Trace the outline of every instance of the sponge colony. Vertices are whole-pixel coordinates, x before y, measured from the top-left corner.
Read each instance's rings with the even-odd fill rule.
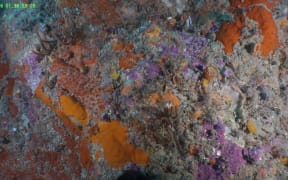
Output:
[[[261,54],[262,56],[267,57],[271,51],[274,51],[279,46],[278,33],[277,27],[276,24],[273,19],[272,14],[272,13],[265,8],[260,6],[255,6],[250,9],[249,9],[247,13],[247,17],[259,23],[259,27],[261,31],[263,36],[263,40],[261,43]]]
[[[106,160],[108,165],[115,168],[119,168],[123,166],[128,162],[133,162],[139,164],[143,164],[143,165],[147,164],[148,159],[148,155],[142,150],[133,146],[133,145],[127,143],[128,139],[127,135],[128,131],[128,129],[122,126],[121,125],[119,121],[115,121],[107,122],[100,122],[99,126],[100,128],[100,132],[96,135],[91,138],[94,143],[98,143],[103,147],[105,160]]]
[[[60,101],[63,113],[67,116],[76,118],[77,121],[83,126],[87,125],[88,121],[88,116],[83,106],[72,97],[70,96],[63,95],[60,97]]]

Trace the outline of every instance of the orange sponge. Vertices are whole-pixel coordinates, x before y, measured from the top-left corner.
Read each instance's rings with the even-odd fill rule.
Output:
[[[176,97],[173,93],[169,91],[170,92],[165,93],[162,97],[163,100],[165,101],[169,101],[171,102],[173,106],[178,107],[181,105],[181,101],[177,98],[179,97]]]
[[[280,0],[229,0],[230,4],[230,6],[234,8],[239,7],[246,7],[257,4],[261,4],[266,6],[266,7],[270,9],[274,7],[279,1]]]
[[[60,97],[60,101],[63,113],[68,116],[76,118],[80,124],[84,126],[87,125],[88,121],[88,116],[83,106],[73,98],[70,96],[63,95]]]
[[[121,56],[119,59],[119,67],[123,69],[129,69],[133,68],[140,59],[144,57],[144,54],[135,54],[132,52],[130,52],[125,55],[126,56]]]
[[[261,46],[260,48],[262,56],[267,57],[271,51],[274,51],[279,46],[278,33],[277,27],[276,24],[273,19],[272,14],[271,12],[267,10],[263,7],[259,6],[255,6],[250,9],[249,9],[247,13],[247,17],[259,23],[259,27],[261,31],[264,38],[262,42],[261,41]]]
[[[233,52],[233,47],[238,40],[240,39],[241,35],[241,30],[245,25],[245,21],[244,16],[239,14],[240,15],[236,16],[235,21],[230,23],[223,23],[219,30],[216,34],[217,38],[217,40],[221,41],[224,45],[224,49],[225,53],[230,54]]]
[[[235,22],[229,23],[224,23],[220,28],[216,35],[217,35],[217,40],[221,41],[225,45],[224,49],[225,53],[230,54],[233,52],[233,47],[236,42],[240,39],[241,34],[241,30],[245,25],[245,21],[244,23],[245,18],[239,8],[244,6],[246,13],[247,17],[259,23],[259,27],[261,31],[264,38],[260,45],[261,55],[267,57],[271,51],[274,51],[279,46],[278,33],[276,24],[273,19],[272,13],[268,10],[273,8],[280,1],[278,0],[271,1],[267,0],[229,0],[231,6],[230,11],[236,14]]]
[[[115,121],[107,122],[100,122],[99,126],[100,130],[99,134],[96,135],[91,137],[92,142],[101,144],[104,150],[104,156],[109,166],[116,168],[119,168],[123,166],[128,162],[132,162],[145,165],[147,163],[148,159],[148,155],[142,150],[133,146],[133,145],[127,143],[128,139],[127,134],[128,129],[122,126],[121,125],[119,121]]]
[[[43,88],[44,83],[42,80],[37,87],[35,91],[35,96],[38,98],[45,104],[51,108],[52,108],[52,99],[48,96],[42,91],[42,86]]]
[[[161,101],[166,101],[170,102],[173,106],[178,107],[181,105],[181,102],[178,97],[174,95],[170,90],[169,92],[168,92],[163,95],[159,95],[158,93],[154,93],[150,94],[149,99],[150,104],[153,105],[154,105]]]

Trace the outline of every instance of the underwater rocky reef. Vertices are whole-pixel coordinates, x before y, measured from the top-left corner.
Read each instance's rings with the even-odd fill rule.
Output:
[[[288,178],[288,0],[78,0],[1,0],[0,5],[0,179],[41,179],[152,180],[177,180],[276,179],[283,180]]]

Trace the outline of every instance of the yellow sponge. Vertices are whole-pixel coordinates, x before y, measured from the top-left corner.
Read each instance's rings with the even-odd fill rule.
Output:
[[[254,120],[248,120],[247,124],[247,128],[250,133],[252,134],[256,134],[257,130],[257,128],[256,124]]]

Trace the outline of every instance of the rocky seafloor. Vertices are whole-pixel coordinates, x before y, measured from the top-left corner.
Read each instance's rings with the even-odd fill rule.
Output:
[[[50,179],[143,180],[170,180],[272,179],[283,180],[288,178],[288,0],[280,0],[115,0],[9,0],[0,2],[0,179]]]

